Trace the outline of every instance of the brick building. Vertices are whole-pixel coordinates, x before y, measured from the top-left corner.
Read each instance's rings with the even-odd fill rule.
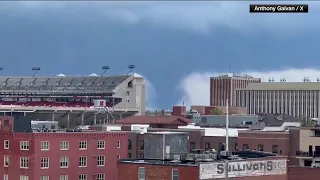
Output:
[[[133,130],[127,129],[128,137],[128,158],[136,159],[137,158],[144,158],[144,137],[145,133],[150,132],[183,132],[187,133],[189,138],[188,141],[187,148],[189,152],[195,149],[202,149],[203,151],[212,149],[219,150],[224,150],[225,138],[225,130],[220,128],[196,128],[191,125],[187,126],[182,126],[177,129],[152,128],[144,126],[141,130]],[[230,127],[229,146],[230,150],[234,150],[238,148],[237,139],[238,129],[231,129]],[[224,135],[223,133],[224,130]]]
[[[207,151],[206,153],[196,152],[189,153],[187,148],[188,142],[188,133],[176,132],[151,132],[144,134],[144,147],[145,157],[136,159],[123,159],[118,161],[118,180],[155,180],[159,179],[164,180],[194,180],[198,179],[203,180],[224,179],[226,174],[225,167],[225,160],[219,155],[217,151]],[[272,154],[266,155],[265,153],[256,151],[243,151],[238,154],[238,157],[247,159],[238,159],[228,160],[228,173],[229,179],[238,179],[243,180],[247,179],[252,180],[270,179],[279,180],[287,180],[287,157],[275,156]],[[251,157],[265,157],[254,159]]]
[[[178,126],[182,126],[187,125],[193,121],[189,119],[182,116],[174,116],[162,115],[160,116],[132,116],[117,120],[117,124],[125,125],[140,124],[147,124],[154,128],[177,128]]]
[[[62,132],[58,132],[43,130],[41,132],[35,131],[30,131],[31,121],[29,121],[29,127],[25,126],[25,129],[21,129],[17,130],[13,129],[15,122],[14,117],[0,117],[0,142],[0,152],[1,154],[0,159],[3,163],[0,167],[0,174],[4,174],[4,178],[16,180],[94,180],[117,179],[117,160],[121,158],[127,158],[127,152],[128,140],[127,133],[121,132],[70,132],[66,131]]]
[[[197,161],[199,162],[172,162],[168,161],[156,160],[139,159],[137,160],[120,160],[118,164],[118,180],[175,180],[194,180],[201,179],[199,180],[225,179],[224,175],[219,172],[215,172],[217,166],[222,166],[223,168],[224,163],[220,162],[210,162],[212,163]],[[255,174],[255,172],[249,173],[244,172],[242,175],[233,172],[229,172],[229,178],[227,179],[242,180],[287,180],[287,168],[285,164],[281,170],[276,170],[272,172],[259,172]],[[271,162],[276,163],[286,163],[287,159],[283,157],[270,157],[266,158],[251,159],[244,161],[230,161],[230,168],[234,168],[238,166],[238,165],[242,166],[248,164],[252,164],[259,163],[259,164]],[[209,168],[212,168],[211,172],[205,171],[205,169],[202,165],[208,166],[209,163]]]
[[[224,76],[215,77],[211,77],[210,80],[210,105],[213,106],[226,106],[226,102],[227,98],[229,101],[229,105],[232,106],[236,106],[236,89],[243,89],[247,87],[249,83],[260,83],[261,79],[260,78],[256,78],[249,76],[236,76],[222,75]]]
[[[282,131],[277,132],[273,131],[259,131],[252,130],[248,131],[243,131],[239,132],[238,137],[238,145],[240,149],[249,149],[261,151],[271,152],[276,153],[280,155],[289,156],[290,154],[290,132]]]

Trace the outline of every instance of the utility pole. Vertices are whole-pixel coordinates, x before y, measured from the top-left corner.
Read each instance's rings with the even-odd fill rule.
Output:
[[[229,106],[228,99],[225,101],[227,101],[226,104],[226,145],[225,150],[227,155],[228,155],[229,149]],[[225,163],[225,179],[228,180],[228,158]]]

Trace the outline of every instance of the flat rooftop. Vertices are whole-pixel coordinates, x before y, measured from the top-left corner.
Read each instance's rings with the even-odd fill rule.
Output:
[[[170,160],[166,160],[148,159],[122,159],[118,160],[119,163],[138,164],[154,165],[173,166],[191,166],[196,167],[200,165],[200,164],[215,163],[223,163],[227,160],[224,159],[220,160],[206,161],[184,161]],[[276,160],[287,159],[287,157],[283,156],[267,156],[269,157],[253,158],[239,158],[231,160],[228,160],[228,162],[251,161],[255,161],[270,160]]]
[[[263,82],[261,83],[249,83],[247,87],[244,89],[238,89],[241,90],[320,90],[320,83],[318,82]]]

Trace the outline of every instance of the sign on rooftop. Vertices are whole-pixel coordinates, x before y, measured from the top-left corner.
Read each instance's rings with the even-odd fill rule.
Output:
[[[268,175],[279,175],[286,174],[287,172],[287,162],[286,158],[281,160],[275,160],[253,161],[249,161],[229,162],[228,165],[228,177],[232,178],[233,177],[259,176]],[[199,179],[202,180],[212,179],[219,178],[225,178],[226,173],[225,170],[225,164],[224,162],[222,163],[208,163],[200,164],[199,169],[200,175]]]

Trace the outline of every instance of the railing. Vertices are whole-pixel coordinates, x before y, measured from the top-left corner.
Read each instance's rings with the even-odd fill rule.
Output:
[[[166,159],[178,160],[183,161],[211,161],[217,159],[217,153],[203,153],[199,154],[193,153],[167,153],[166,155]]]
[[[306,152],[308,151],[296,151],[296,156],[303,157],[320,157],[320,152],[316,151]]]

